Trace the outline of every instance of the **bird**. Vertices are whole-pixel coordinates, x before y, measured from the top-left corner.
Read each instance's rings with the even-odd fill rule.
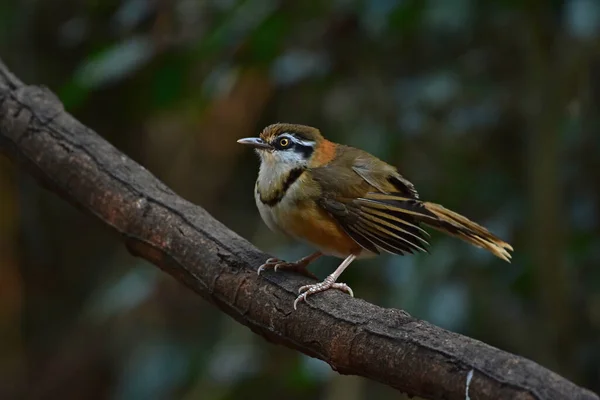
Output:
[[[427,252],[429,233],[423,228],[428,227],[487,250],[504,261],[510,262],[512,246],[491,233],[487,229],[465,217],[438,204],[421,200],[415,186],[392,166],[363,150],[327,140],[316,127],[286,123],[276,123],[263,128],[258,137],[239,138],[238,143],[254,148],[260,159],[260,167],[254,189],[255,202],[262,219],[271,230],[311,245],[316,251],[294,262],[289,262],[276,258],[270,258],[258,268],[258,274],[266,270],[290,270],[314,277],[306,267],[323,255],[333,256],[343,260],[337,268],[321,282],[302,286],[293,304],[295,311],[300,302],[306,302],[309,296],[335,288],[354,297],[352,289],[346,284],[337,281],[346,268],[357,259],[369,258],[385,252],[401,256],[418,252]]]

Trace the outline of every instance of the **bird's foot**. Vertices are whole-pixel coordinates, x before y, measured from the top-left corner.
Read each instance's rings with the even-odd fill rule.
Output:
[[[340,283],[336,282],[334,277],[330,275],[325,280],[320,283],[302,286],[299,290],[300,295],[295,299],[294,304],[295,311],[298,303],[303,300],[306,301],[308,296],[331,289],[336,289],[345,292],[351,296],[354,297],[352,289],[348,285],[344,283]]]
[[[259,267],[257,272],[259,276],[263,271],[268,269],[272,269],[276,272],[281,269],[282,270],[287,270],[297,272],[309,277],[316,279],[316,276],[310,272],[307,268],[307,266],[311,261],[305,258],[295,262],[286,262],[277,258],[268,258],[266,262]]]

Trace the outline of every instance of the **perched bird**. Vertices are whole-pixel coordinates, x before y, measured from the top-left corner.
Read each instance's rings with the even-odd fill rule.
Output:
[[[330,289],[338,289],[354,296],[351,287],[336,280],[355,259],[374,256],[383,251],[399,255],[426,250],[428,233],[420,226],[425,225],[487,250],[503,260],[510,262],[512,247],[478,224],[438,204],[422,201],[412,183],[398,173],[396,168],[361,150],[326,140],[317,128],[301,125],[278,123],[266,127],[258,137],[239,139],[238,143],[253,147],[260,157],[261,163],[255,187],[255,200],[261,216],[270,229],[306,242],[319,250],[295,262],[287,262],[274,258],[269,259],[257,269],[259,274],[266,269],[289,269],[311,275],[306,266],[322,255],[330,255],[344,259],[337,269],[322,282],[301,287],[293,307],[310,295]]]

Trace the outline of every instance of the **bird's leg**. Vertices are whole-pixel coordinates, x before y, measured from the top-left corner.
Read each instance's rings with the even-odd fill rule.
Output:
[[[322,254],[319,250],[295,262],[286,262],[277,258],[270,258],[262,265],[258,269],[258,274],[267,269],[272,269],[275,271],[282,269],[294,271],[316,279],[315,275],[308,271],[307,266],[312,262],[319,258]]]
[[[294,302],[294,310],[297,306],[297,303],[303,300],[306,301],[308,296],[331,289],[337,289],[345,292],[353,297],[353,292],[351,288],[344,283],[337,283],[336,281],[346,268],[355,260],[357,256],[353,254],[351,254],[342,262],[338,268],[323,281],[320,283],[302,286],[299,290],[300,295],[296,299]]]

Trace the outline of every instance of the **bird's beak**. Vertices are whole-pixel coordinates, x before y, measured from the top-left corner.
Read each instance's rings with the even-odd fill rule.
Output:
[[[241,144],[247,145],[254,148],[259,149],[272,149],[272,146],[268,143],[266,143],[263,139],[255,137],[252,137],[248,138],[243,138],[238,140],[237,142]]]

